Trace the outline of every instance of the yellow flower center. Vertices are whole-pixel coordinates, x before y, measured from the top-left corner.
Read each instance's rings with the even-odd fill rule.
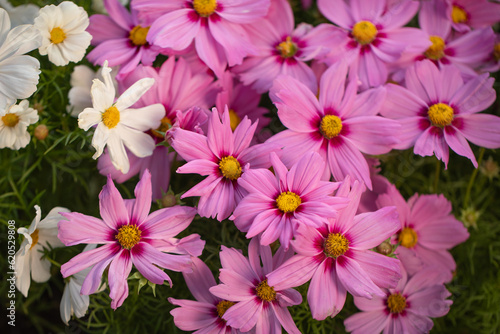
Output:
[[[463,23],[467,21],[468,19],[468,15],[466,11],[462,8],[458,6],[454,5],[452,7],[452,11],[451,16],[454,23]]]
[[[66,39],[66,35],[62,29],[58,27],[56,27],[51,30],[50,35],[51,42],[54,44],[58,44],[62,42]]]
[[[120,120],[120,114],[119,110],[114,106],[109,107],[111,108],[106,109],[104,113],[102,115],[102,121],[106,127],[107,126],[110,129],[116,127]]]
[[[265,281],[260,282],[256,289],[257,296],[261,299],[261,300],[270,302],[276,300],[276,293],[273,287],[270,287],[267,282],[267,279],[263,280]]]
[[[378,32],[378,31],[374,24],[368,21],[362,21],[358,22],[354,25],[352,30],[352,34],[358,43],[362,45],[368,44],[372,42],[375,38]]]
[[[446,104],[442,103],[438,103],[429,107],[428,112],[428,116],[430,120],[434,126],[443,127],[451,124],[452,120],[453,120],[454,114],[453,108]]]
[[[241,176],[242,172],[241,166],[237,159],[232,156],[228,156],[222,158],[219,163],[219,168],[221,171],[224,177],[231,180],[235,180],[239,178]]]
[[[495,60],[499,61],[500,59],[500,43],[496,43],[494,47],[493,55],[494,55]]]
[[[216,307],[219,318],[220,318],[225,321],[226,320],[222,319],[223,316],[228,309],[236,303],[230,301],[224,300],[223,300],[219,302]]]
[[[8,127],[13,127],[17,125],[20,119],[19,120],[19,116],[13,113],[8,113],[5,115],[1,117],[3,118],[1,118],[4,125]]]
[[[35,230],[32,234],[30,234],[31,239],[32,237],[32,243],[30,247],[30,251],[38,242],[39,238],[39,231],[40,230],[36,229]]]
[[[140,241],[142,232],[138,229],[136,225],[125,225],[118,229],[118,233],[115,237],[123,248],[127,249],[131,249],[134,246]]]
[[[144,45],[148,43],[146,39],[148,32],[150,27],[143,27],[139,25],[137,25],[130,31],[129,38],[135,46],[140,46]]]
[[[281,54],[282,58],[288,58],[293,57],[296,53],[298,49],[296,44],[292,42],[291,38],[292,37],[288,36],[285,41],[281,42],[276,48]]]
[[[165,132],[169,130],[172,125],[171,120],[167,117],[165,117],[161,119],[161,123],[159,128],[152,130],[152,134],[156,137],[163,139],[165,135]]]
[[[276,202],[278,209],[285,213],[294,212],[298,207],[301,203],[301,199],[298,195],[293,192],[287,191],[288,192],[283,192],[276,198]]]
[[[196,12],[201,16],[207,17],[214,13],[216,9],[217,5],[217,1],[215,0],[193,0],[193,7]]]
[[[231,110],[230,108],[229,112],[230,124],[232,131],[235,131],[236,127],[238,126],[241,121],[241,119],[232,108]]]
[[[430,36],[430,40],[433,44],[425,51],[424,55],[428,58],[434,60],[438,60],[444,57],[444,50],[446,45],[444,41],[441,37],[437,36]]]
[[[409,227],[404,227],[406,228],[403,228],[398,237],[398,241],[399,241],[401,245],[407,248],[411,248],[415,246],[417,244],[418,238],[417,234],[414,229],[413,229]]]
[[[329,233],[324,243],[324,254],[330,257],[336,258],[344,254],[349,248],[349,242],[344,236],[339,233]]]
[[[390,295],[387,300],[387,305],[391,313],[401,313],[407,307],[406,298],[399,293],[395,293]]]
[[[342,130],[342,122],[340,118],[334,115],[327,115],[322,118],[320,125],[320,131],[323,136],[328,139],[331,139],[339,135]]]

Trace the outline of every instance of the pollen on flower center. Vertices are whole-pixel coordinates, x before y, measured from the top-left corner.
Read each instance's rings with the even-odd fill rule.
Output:
[[[130,31],[129,38],[135,46],[140,46],[144,45],[148,43],[146,39],[148,32],[150,27],[143,27],[139,25],[137,25]]]
[[[120,120],[120,113],[118,109],[114,106],[109,107],[111,108],[106,109],[104,113],[102,115],[102,121],[107,128],[111,129],[115,127],[116,127]]]
[[[378,32],[378,31],[374,24],[368,21],[360,21],[355,24],[352,29],[352,34],[353,36],[359,44],[363,45],[371,43],[375,38]]]
[[[391,294],[388,298],[386,302],[390,312],[395,314],[396,313],[402,313],[406,308],[407,307],[406,298],[399,293],[394,293],[396,294]]]
[[[159,128],[152,130],[152,134],[156,137],[163,139],[165,135],[165,132],[169,130],[172,125],[172,123],[170,119],[166,116],[161,119],[161,123]]]
[[[221,171],[224,177],[231,180],[235,180],[239,178],[241,176],[242,172],[241,166],[237,159],[232,156],[228,156],[222,158],[219,163],[219,168]]]
[[[5,115],[1,117],[3,118],[1,118],[4,125],[8,127],[12,127],[16,126],[19,122],[19,116],[13,113],[8,113]]]
[[[142,232],[138,229],[136,225],[125,225],[118,229],[118,234],[115,235],[115,239],[117,239],[121,246],[126,249],[130,249],[134,246],[140,241]]]
[[[36,228],[34,232],[30,234],[30,236],[32,239],[32,243],[30,247],[30,251],[38,242],[39,238],[39,230],[37,229]]]
[[[58,28],[60,27],[56,27],[52,29],[50,33],[50,39],[53,44],[58,44],[62,42],[66,39],[66,35],[62,28]]]
[[[454,23],[462,23],[467,22],[468,18],[468,15],[466,11],[462,8],[458,6],[454,5],[452,7],[452,11],[451,16]]]
[[[425,51],[424,55],[428,58],[434,60],[438,60],[444,57],[444,50],[446,45],[444,41],[441,37],[437,36],[430,36],[430,40],[433,44]]]
[[[430,120],[434,126],[443,127],[451,124],[454,116],[454,112],[453,108],[446,104],[442,103],[438,103],[429,107],[428,112],[428,116]]]
[[[226,320],[222,319],[223,316],[228,309],[236,303],[229,301],[225,300],[221,300],[216,306],[217,311],[219,318],[220,318],[225,321]]]
[[[324,243],[324,254],[330,257],[336,258],[344,254],[349,248],[349,242],[344,236],[339,233],[329,233]]]
[[[230,126],[233,132],[236,128],[238,126],[241,121],[241,119],[236,113],[233,109],[229,109]]]
[[[193,7],[196,12],[201,16],[207,17],[214,13],[217,7],[217,1],[215,0],[193,0]]]
[[[276,300],[276,293],[273,287],[270,287],[267,282],[267,279],[266,279],[259,283],[260,284],[256,287],[256,291],[257,295],[261,300],[270,302]]]
[[[327,139],[331,139],[338,136],[342,130],[342,122],[340,118],[334,115],[327,115],[322,118],[320,125],[320,131],[323,136]]]
[[[399,233],[398,240],[401,245],[407,248],[411,248],[415,246],[417,244],[418,238],[417,234],[414,229],[409,227],[406,227],[402,229],[403,230]]]
[[[291,37],[287,36],[286,40],[280,43],[276,47],[276,49],[280,52],[282,57],[284,58],[288,58],[293,57],[296,53],[298,49],[296,44],[292,42]]]
[[[286,191],[287,192],[282,192],[276,199],[276,204],[279,210],[280,210],[285,213],[294,212],[302,202],[300,197],[296,194],[294,192]]]

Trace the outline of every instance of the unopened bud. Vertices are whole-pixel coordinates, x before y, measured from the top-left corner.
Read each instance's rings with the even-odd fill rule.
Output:
[[[164,195],[161,200],[162,207],[172,207],[176,205],[177,203],[177,201],[175,195],[166,193],[168,194],[166,194]]]
[[[45,140],[49,133],[48,127],[47,126],[43,124],[39,124],[35,129],[34,132],[34,136],[39,140]]]
[[[388,242],[386,241],[377,246],[376,250],[381,254],[385,255],[389,255],[392,253],[393,249],[392,245]]]
[[[43,113],[44,108],[43,104],[39,103],[41,102],[36,102],[35,104],[34,102],[33,109],[37,110],[37,111],[39,115],[42,111]]]

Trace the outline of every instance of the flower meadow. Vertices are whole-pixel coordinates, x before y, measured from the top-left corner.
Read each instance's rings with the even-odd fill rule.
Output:
[[[500,2],[483,0],[153,0],[13,1],[0,1],[0,193],[2,305],[8,312],[1,325],[10,333],[357,333],[498,333],[500,329],[500,224],[500,165],[500,109],[497,99],[500,62]]]

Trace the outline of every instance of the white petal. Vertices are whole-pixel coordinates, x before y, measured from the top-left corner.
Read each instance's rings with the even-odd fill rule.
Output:
[[[113,133],[101,122],[100,122],[97,127],[94,133],[94,135],[92,139],[92,146],[96,149],[96,153],[92,157],[93,159],[97,159],[103,152],[104,148],[109,141],[110,141],[113,136]]]
[[[138,157],[144,157],[152,155],[153,151],[155,147],[155,142],[152,137],[144,133],[144,132],[129,128],[125,126],[121,126],[119,129],[120,136],[122,139],[124,144],[132,153]]]
[[[118,136],[110,136],[108,142],[108,150],[113,166],[118,170],[125,174],[129,171],[130,166],[126,151],[122,141]]]
[[[152,87],[155,81],[153,78],[143,78],[136,82],[130,87],[117,99],[116,106],[119,110],[125,110],[131,106],[138,101],[141,96],[148,90]]]
[[[165,107],[161,104],[154,104],[149,106],[141,108],[135,109],[126,109],[120,113],[120,122],[124,125],[136,129],[140,131],[146,131],[152,129],[156,129],[161,125],[161,120],[165,115]]]
[[[60,313],[62,321],[67,325],[71,317],[71,304],[69,288],[69,283],[67,283],[64,289],[63,295],[60,304]]]
[[[99,111],[93,108],[85,108],[78,116],[78,126],[82,129],[86,131],[91,127],[98,124],[102,121],[102,113]]]

